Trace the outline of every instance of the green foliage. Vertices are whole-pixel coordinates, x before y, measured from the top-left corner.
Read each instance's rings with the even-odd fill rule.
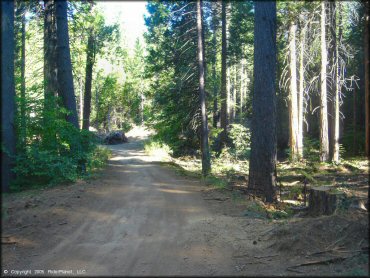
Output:
[[[264,207],[258,202],[253,201],[249,203],[248,203],[246,211],[244,211],[243,215],[249,217],[258,218],[262,219],[266,218],[266,211]]]
[[[229,30],[230,36],[229,43],[229,47],[228,51],[234,64],[241,59],[245,59],[253,55],[253,44],[254,16],[253,1],[236,1],[230,4],[230,22]]]
[[[318,139],[313,139],[308,137],[304,137],[304,147],[303,154],[304,158],[310,161],[319,161],[319,144],[320,144]]]
[[[218,141],[219,139],[219,137],[223,130],[222,128],[211,128],[209,131],[209,144],[211,147],[211,149],[215,149]],[[215,152],[214,155],[215,157]]]
[[[144,144],[144,148],[146,153],[152,156],[154,156],[162,160],[165,160],[169,158],[173,153],[169,146],[164,143],[154,139],[151,140],[147,140]]]
[[[90,157],[88,161],[88,168],[90,171],[91,173],[94,169],[98,169],[103,167],[106,165],[106,161],[112,156],[112,151],[107,148],[106,147],[97,145],[90,154]]]
[[[206,183],[209,185],[215,186],[216,188],[223,189],[227,187],[227,181],[218,177],[214,175],[208,175],[205,179]]]
[[[352,124],[344,133],[341,139],[342,154],[345,158],[346,157],[352,156],[358,154],[364,154],[365,152],[365,131],[363,130],[359,130],[355,133]]]
[[[45,110],[43,115],[44,117],[36,119],[29,124],[27,144],[18,153],[16,157],[16,166],[13,168],[17,178],[11,189],[15,191],[45,185],[51,185],[63,182],[70,182],[89,173],[95,168],[102,166],[107,158],[107,154],[99,149],[97,147],[94,135],[90,131],[76,129],[73,125],[65,120],[66,111],[59,109],[56,111]]]
[[[231,141],[233,147],[233,151],[235,155],[236,158],[246,158],[249,156],[250,146],[251,134],[248,128],[247,128],[240,124],[231,124],[230,126],[229,137]]]
[[[199,135],[198,130],[200,126],[199,83],[197,66],[197,51],[195,2],[180,1],[174,2],[165,1],[161,2],[154,1],[148,3],[147,9],[149,14],[145,21],[149,31],[145,34],[147,50],[145,74],[150,80],[149,96],[153,99],[148,124],[157,131],[157,138],[170,146],[175,155],[194,154],[194,150],[200,150]]]

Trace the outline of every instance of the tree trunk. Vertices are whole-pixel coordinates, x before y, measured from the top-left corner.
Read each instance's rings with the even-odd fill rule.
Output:
[[[74,89],[73,84],[72,68],[70,52],[69,41],[68,27],[67,10],[67,0],[61,0],[56,2],[56,11],[57,33],[57,51],[58,81],[58,91],[63,101],[63,106],[70,112],[65,119],[78,129],[79,128]]]
[[[231,109],[232,104],[231,97],[231,88],[230,71],[230,65],[227,65],[227,93],[226,91],[227,97],[227,120],[228,118],[227,124],[228,126],[231,122],[232,123],[231,113],[232,107]]]
[[[208,128],[206,106],[205,83],[205,67],[203,47],[204,37],[203,39],[202,5],[202,0],[197,0],[197,25],[198,47],[198,57],[199,79],[200,102],[201,108],[202,127],[201,134],[202,168],[202,172],[203,176],[207,176],[210,172],[211,169],[210,158],[208,140]]]
[[[298,153],[299,157],[303,158],[303,134],[304,134],[303,130],[304,108],[303,109],[304,101],[304,90],[305,86],[304,71],[304,56],[305,42],[306,30],[306,26],[304,26],[301,32],[301,36],[300,41],[301,43],[299,63],[299,76],[300,74],[299,83],[298,108],[298,139],[297,137]]]
[[[297,81],[296,58],[296,46],[295,37],[297,26],[292,22],[289,31],[290,41],[289,45],[290,53],[290,94],[289,99],[290,103],[289,107],[290,129],[290,155],[292,160],[296,162],[299,158],[298,145],[298,113],[297,90]]]
[[[277,60],[276,53],[276,2],[255,1],[255,8],[254,43],[254,83],[252,127],[251,148],[251,152],[249,172],[249,189],[259,195],[264,196],[267,202],[272,202],[276,200],[276,190],[275,188],[276,178],[276,92],[275,83],[276,77],[276,64]]]
[[[55,5],[54,0],[45,0],[44,3],[45,8],[44,9],[44,111],[52,111],[56,109],[56,98],[58,94],[57,73],[57,67],[56,60],[57,62],[56,47],[56,30],[55,9]]]
[[[213,89],[213,127],[217,129],[218,115],[218,95],[217,91],[218,91],[216,78],[217,78],[216,72],[217,46],[216,48],[217,43],[216,34],[217,33],[216,26],[216,20],[217,20],[215,15],[213,15],[212,20],[213,35],[212,40],[213,45],[212,62],[212,69]]]
[[[220,118],[221,128],[223,129],[221,137],[221,144],[224,144],[227,138],[227,126],[228,122],[227,113],[227,85],[227,45],[226,32],[227,28],[226,23],[227,25],[226,18],[226,4],[223,0],[221,4],[222,6],[222,41],[221,64],[221,113]]]
[[[341,4],[339,1],[337,5],[338,12],[339,26],[339,32],[338,37],[340,38],[337,43],[336,32],[335,33],[334,43],[335,51],[335,84],[334,107],[334,121],[333,125],[334,129],[333,136],[333,146],[332,154],[333,152],[332,161],[338,164],[340,159],[339,154],[339,147],[340,125],[340,97],[339,99],[341,93],[340,76],[339,52],[338,42],[340,43],[342,35],[341,22],[341,16],[342,18],[341,9]],[[336,24],[332,27],[336,29]],[[336,16],[334,13],[334,19]]]
[[[334,213],[338,207],[339,203],[344,196],[344,194],[333,191],[330,186],[321,186],[319,187],[314,187],[309,190],[309,202],[308,213],[312,216],[326,215],[330,215]]]
[[[370,50],[369,45],[370,19],[370,5],[369,1],[365,1],[365,17],[364,48],[364,53],[365,75],[365,134],[366,132],[365,139],[365,150],[366,154],[370,159],[370,81],[369,83],[370,75],[370,60],[369,56]]]
[[[325,26],[326,18],[326,9],[325,11],[326,4],[326,0],[321,3],[321,84],[320,107],[320,161],[324,162],[328,161],[329,157],[329,148],[328,127],[327,104],[327,69],[326,71],[327,63],[327,57],[326,34]]]
[[[83,94],[84,86],[82,78],[79,78],[79,89],[80,93],[79,94],[79,121],[80,127],[82,130],[83,122],[83,100],[84,102]]]
[[[243,120],[243,114],[244,96],[244,63],[244,59],[242,59],[241,62],[240,79],[240,107],[239,111],[240,115],[240,121],[242,124]]]
[[[111,118],[112,108],[110,104],[108,108],[107,119],[107,131],[110,132],[111,130]]]
[[[91,34],[91,30],[88,39],[86,55],[86,64],[85,85],[84,97],[83,118],[83,125],[82,129],[89,130],[90,123],[91,103],[91,95],[92,81],[92,77],[94,61],[94,39],[92,33]]]
[[[232,116],[233,122],[235,121],[237,105],[237,66],[235,63],[234,67],[233,78],[233,90],[232,100],[233,98],[232,105]]]
[[[141,125],[144,125],[144,104],[145,98],[142,86],[140,90],[140,94],[141,106],[140,112],[141,114]],[[141,77],[142,79],[144,78],[142,77]]]
[[[357,145],[357,97],[356,86],[354,86],[353,93],[353,155],[357,155],[358,150]]]
[[[247,101],[247,92],[249,83],[248,80],[249,82],[248,75],[248,71],[246,62],[245,60],[244,66],[245,64],[244,69],[244,78],[243,85],[244,89],[242,93],[244,102],[245,104]]]
[[[337,105],[336,100],[338,93],[338,71],[337,69],[338,65],[337,48],[336,15],[336,5],[335,1],[328,1],[328,12],[327,16],[328,22],[327,30],[328,28],[328,51],[331,86],[327,86],[330,93],[328,99],[328,114],[329,148],[329,160],[334,162],[338,162],[339,157],[339,153],[335,154],[335,150],[339,145],[337,146],[339,138],[336,138],[336,123],[337,125],[336,113]],[[338,156],[337,160],[334,159],[334,156]],[[339,128],[339,118],[338,120],[338,130]],[[339,109],[338,111],[338,118],[339,116]]]
[[[21,17],[21,88],[20,109],[20,135],[22,147],[24,147],[26,142],[26,93],[25,72],[25,54],[26,32],[26,19],[25,17],[26,11],[23,11],[23,13]]]
[[[15,92],[14,69],[14,52],[15,48],[14,23],[14,1],[1,1],[0,5],[1,9],[1,114],[1,124],[2,128],[1,133],[2,140],[1,155],[2,159],[1,168],[1,176],[2,192],[8,192],[11,184],[15,177],[12,171],[14,164],[14,156],[16,153],[16,141],[14,117],[15,115]]]

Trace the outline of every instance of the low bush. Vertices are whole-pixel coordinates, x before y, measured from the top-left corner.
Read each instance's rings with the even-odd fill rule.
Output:
[[[14,168],[16,176],[15,182],[11,186],[11,191],[17,191],[40,186],[48,185],[52,185],[63,182],[71,182],[88,175],[92,170],[103,166],[109,157],[109,150],[98,147],[96,137],[90,131],[76,129],[73,125],[62,119],[56,121],[51,125],[40,128],[40,132],[43,136],[37,137],[21,148],[16,157],[16,164]]]
[[[251,135],[250,130],[246,127],[240,124],[231,124],[230,126],[229,135],[228,133],[230,140],[231,138],[231,152],[235,158],[240,159],[245,159],[249,158],[250,152]]]
[[[169,158],[170,158],[173,153],[170,147],[166,144],[158,140],[152,139],[151,139],[144,142],[144,146],[145,152],[149,155],[154,156],[160,159],[161,160],[165,160]]]

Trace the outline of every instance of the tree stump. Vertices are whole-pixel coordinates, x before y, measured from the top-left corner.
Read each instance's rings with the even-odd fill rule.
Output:
[[[326,215],[330,215],[334,213],[343,197],[344,197],[344,193],[339,192],[334,189],[330,186],[321,186],[319,187],[314,187],[309,190],[309,201],[308,214],[313,216]]]

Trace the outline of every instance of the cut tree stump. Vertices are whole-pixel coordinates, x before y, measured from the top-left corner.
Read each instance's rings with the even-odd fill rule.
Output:
[[[317,187],[309,188],[309,201],[308,214],[314,216],[325,215],[329,215],[333,214],[336,210],[340,202],[344,197],[344,193],[336,191],[333,187],[329,186],[321,186]]]

